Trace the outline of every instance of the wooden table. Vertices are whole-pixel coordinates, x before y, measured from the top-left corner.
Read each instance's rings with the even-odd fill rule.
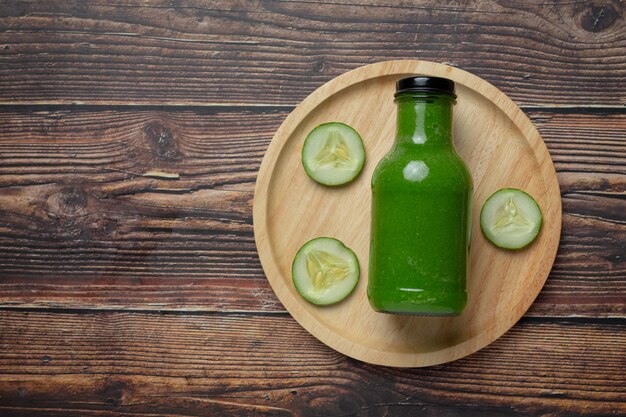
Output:
[[[10,1],[0,4],[0,415],[5,416],[496,416],[609,416],[626,415],[626,45],[625,4],[619,0],[498,2],[423,2],[343,1],[220,1],[86,2],[77,1]],[[536,302],[517,325],[489,347],[461,360],[424,369],[396,369],[363,364],[333,351],[305,332],[281,306],[265,279],[255,248],[251,215],[254,183],[261,159],[275,130],[297,103],[330,78],[369,62],[416,57],[458,66],[488,80],[516,101],[536,125],[548,146],[558,172],[564,212],[560,248],[552,273]],[[152,171],[179,174],[178,179],[146,174]]]

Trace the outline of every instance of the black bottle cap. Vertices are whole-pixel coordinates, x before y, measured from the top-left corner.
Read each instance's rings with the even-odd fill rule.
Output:
[[[435,77],[418,76],[416,77],[411,77],[400,79],[396,84],[396,91],[395,96],[397,97],[399,94],[412,92],[439,93],[448,94],[456,97],[455,92],[455,85],[453,81],[445,78]]]

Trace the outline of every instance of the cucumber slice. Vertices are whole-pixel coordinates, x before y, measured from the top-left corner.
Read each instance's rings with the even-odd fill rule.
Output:
[[[352,292],[359,280],[360,269],[358,260],[354,252],[337,239],[326,237],[320,237],[311,240],[303,245],[296,254],[292,266],[292,278],[296,289],[303,298],[316,305],[326,305],[335,303],[342,300]]]
[[[311,131],[306,138],[302,150],[302,160],[303,166],[308,176],[315,181],[324,185],[333,186],[345,184],[356,178],[363,168],[365,157],[365,150],[361,137],[351,126],[338,122],[330,122],[318,126]]]
[[[537,237],[542,225],[542,212],[536,201],[527,193],[518,189],[510,188],[504,188],[497,191],[488,198],[482,208],[480,218],[481,229],[488,240],[498,247],[508,249],[520,249],[528,245]]]

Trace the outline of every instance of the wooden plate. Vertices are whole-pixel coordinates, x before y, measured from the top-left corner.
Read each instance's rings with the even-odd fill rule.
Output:
[[[403,367],[429,366],[461,358],[486,346],[507,331],[527,310],[542,288],[554,261],[560,237],[561,221],[560,192],[554,167],[546,146],[534,126],[513,101],[489,83],[465,71],[441,64],[414,60],[380,62],[359,68],[337,77],[316,90],[289,115],[274,136],[261,165],[255,190],[254,211],[254,229],[257,248],[264,270],[273,289],[290,314],[308,331],[324,343],[343,354],[369,363]],[[396,113],[393,97],[396,79],[415,74],[446,77],[456,81],[458,98],[454,111],[455,146],[467,164],[474,179],[473,216],[468,305],[461,317],[441,318],[388,315],[374,312],[369,306],[366,294],[368,266],[370,211],[370,178],[378,161],[388,150],[394,141]],[[355,291],[344,301],[333,306],[317,307],[303,300],[294,289],[290,269],[293,257],[302,244],[319,235],[336,237],[354,250],[361,264],[361,279]],[[301,149],[307,133],[317,125],[331,121],[341,121],[355,128],[362,135],[366,149],[366,164],[358,179],[346,187],[332,188],[321,186],[307,177],[301,165]],[[537,200],[543,211],[543,228],[536,242],[522,251],[512,252],[496,248],[487,242],[480,230],[479,215],[483,203],[490,194],[504,186],[524,189]]]

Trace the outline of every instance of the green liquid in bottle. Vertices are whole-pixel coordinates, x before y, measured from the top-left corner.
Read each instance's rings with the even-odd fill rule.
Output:
[[[400,89],[396,95],[397,113],[397,132],[394,147],[377,165],[372,178],[372,214],[368,293],[369,302],[375,310],[388,313],[433,315],[459,315],[467,303],[466,283],[468,267],[471,193],[473,189],[472,180],[467,168],[454,149],[452,142],[452,107],[455,101],[452,82],[445,80],[452,86],[450,91],[421,91],[417,88],[406,91]]]

